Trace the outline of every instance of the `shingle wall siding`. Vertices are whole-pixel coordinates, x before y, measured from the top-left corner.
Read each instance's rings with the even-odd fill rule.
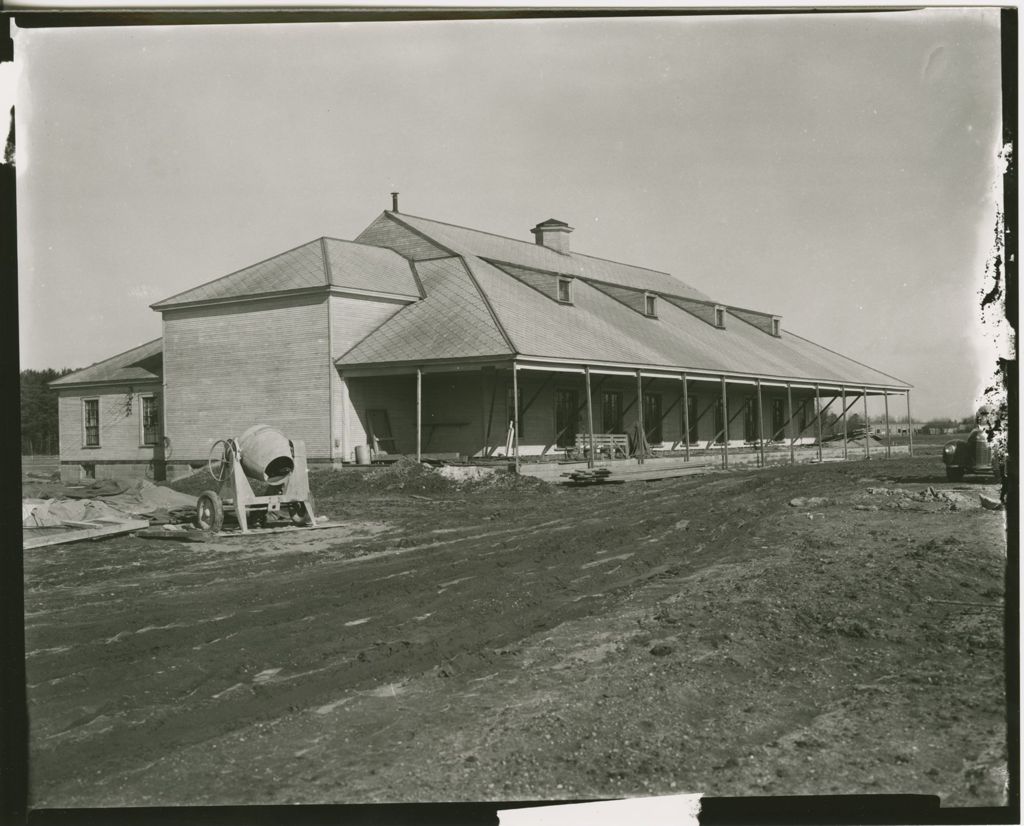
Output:
[[[276,427],[291,439],[303,439],[310,458],[330,458],[328,310],[326,295],[252,301],[234,305],[175,310],[164,314],[165,428],[174,462],[206,459],[214,441],[237,435],[256,423]]]
[[[360,243],[389,248],[406,258],[416,261],[448,256],[452,254],[384,215],[381,215],[354,240]]]

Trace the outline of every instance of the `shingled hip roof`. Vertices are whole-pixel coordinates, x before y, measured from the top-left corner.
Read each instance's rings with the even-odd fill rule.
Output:
[[[334,288],[387,294],[416,299],[421,296],[408,262],[398,254],[386,248],[322,237],[151,305],[153,309],[160,311],[196,304],[228,301],[295,291]]]
[[[163,344],[161,337],[50,382],[50,386],[56,388],[88,384],[127,383],[160,380],[161,376]]]
[[[447,275],[425,277],[425,271],[440,268],[439,259],[413,261],[427,294],[423,301],[405,308],[335,361],[339,367],[365,369],[397,362],[447,361],[456,358],[515,357],[579,364],[623,365],[757,377],[787,381],[878,386],[904,390],[910,384],[784,330],[774,336],[753,323],[747,310],[729,314],[725,329],[719,329],[684,309],[686,302],[659,301],[657,317],[650,317],[614,297],[607,285],[655,295],[677,296],[689,301],[710,302],[707,296],[668,274],[580,255],[559,253],[542,246],[412,216],[385,213],[378,220],[392,221],[436,245]],[[558,301],[556,291],[539,290],[522,269],[536,273],[538,278],[561,275],[574,279],[572,303]],[[444,334],[429,335],[431,328]]]

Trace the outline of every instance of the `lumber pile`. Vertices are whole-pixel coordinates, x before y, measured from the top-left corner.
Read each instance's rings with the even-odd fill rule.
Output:
[[[586,484],[595,484],[607,481],[612,472],[610,468],[582,468],[567,472],[562,472],[561,477],[568,477],[570,483],[579,485]]]

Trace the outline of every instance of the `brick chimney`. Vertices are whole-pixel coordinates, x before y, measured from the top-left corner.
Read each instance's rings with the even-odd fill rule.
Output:
[[[569,235],[574,229],[564,222],[551,218],[535,226],[531,231],[534,235],[536,243],[560,253],[566,254],[570,253],[569,244]]]

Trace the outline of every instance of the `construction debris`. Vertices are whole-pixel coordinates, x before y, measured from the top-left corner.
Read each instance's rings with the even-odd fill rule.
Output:
[[[612,472],[609,468],[588,468],[586,469],[579,469],[569,472],[564,472],[560,475],[569,479],[571,484],[579,485],[594,484],[602,483],[608,480]]]

